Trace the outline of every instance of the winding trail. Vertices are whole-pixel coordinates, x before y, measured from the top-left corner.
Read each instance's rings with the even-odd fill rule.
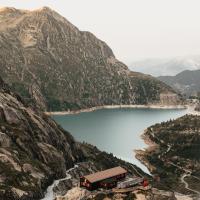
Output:
[[[199,178],[193,175],[191,175],[192,173],[193,172],[189,170],[184,168],[185,167],[182,167],[173,163],[174,162],[169,162],[170,164],[184,171],[185,172],[181,177],[180,179],[183,184],[185,185],[185,189],[186,189],[199,195],[199,199],[200,197],[200,192],[196,190],[189,188],[189,184],[185,181],[185,177],[187,177],[191,176],[199,180],[200,180]],[[168,149],[172,147],[170,145]],[[166,153],[169,152],[168,150]]]
[[[181,177],[180,179],[183,184],[185,185],[185,189],[186,189],[199,195],[199,199],[200,197],[200,192],[196,190],[189,188],[189,184],[185,181],[185,177],[193,176],[191,177],[198,179],[196,180],[200,180],[199,178],[193,175],[191,175],[192,173],[193,172],[180,166],[173,163],[174,162],[169,162],[170,164],[184,171],[185,172]]]
[[[193,172],[183,167],[173,163],[174,162],[168,161],[168,163],[184,171],[185,173],[182,175],[180,179],[183,184],[185,185],[185,189],[186,189],[192,192],[197,194],[199,199],[200,199],[200,192],[196,190],[189,188],[189,184],[185,181],[185,177],[193,176],[191,177],[198,179],[196,180],[200,180],[200,178],[197,177],[193,175],[191,175],[192,173]],[[172,147],[173,146],[169,144],[165,144],[165,143],[161,141],[161,143],[167,145],[167,150],[162,153],[162,154],[158,156],[159,158],[160,159],[170,151]],[[157,136],[153,135],[154,138],[157,138],[155,137]],[[158,137],[157,139],[159,140]]]
[[[191,173],[188,174],[183,174],[181,177],[181,182],[185,184],[185,188],[190,191],[195,193],[199,195],[200,198],[200,192],[196,190],[189,188],[189,184],[184,180],[186,178],[184,177],[191,176]]]
[[[181,177],[180,179],[183,184],[185,185],[185,189],[186,189],[199,195],[200,198],[200,192],[196,190],[189,188],[189,184],[185,181],[185,177],[187,177],[191,176],[199,180],[200,180],[199,178],[193,175],[191,175],[192,173],[193,172],[183,167],[173,163],[173,162],[170,161],[169,163],[174,166],[184,171],[185,172]],[[167,145],[168,147],[167,152],[166,150],[165,154],[169,152],[170,151],[172,146],[171,145]]]
[[[51,185],[48,187],[44,198],[40,200],[53,200],[55,197],[53,190],[53,188],[57,186],[59,183],[59,182],[70,179],[71,177],[72,176],[68,173],[78,167],[78,165],[75,165],[74,167],[67,170],[66,173],[66,177],[61,179],[55,180],[52,185]]]

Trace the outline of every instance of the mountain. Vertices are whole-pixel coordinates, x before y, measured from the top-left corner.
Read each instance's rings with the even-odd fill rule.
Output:
[[[180,57],[161,59],[147,59],[139,61],[134,62],[130,64],[130,69],[134,71],[137,71],[143,73],[149,74],[156,77],[159,76],[173,76],[185,70],[195,70],[200,69],[200,56],[196,55],[198,56],[192,56]]]
[[[188,96],[196,96],[200,91],[200,70],[196,70],[192,71],[188,70],[186,70],[180,73],[175,76],[162,76],[158,77],[158,79],[169,85],[177,91],[179,91],[183,94],[185,94]]]
[[[147,104],[160,103],[160,96],[174,94],[174,91],[163,83],[150,76],[130,71],[124,64],[116,59],[111,49],[102,41],[98,39],[91,33],[85,31],[81,31],[64,18],[49,8],[45,7],[34,11],[20,10],[13,8],[5,8],[0,10],[0,64],[1,74],[5,82],[21,95],[25,100],[31,104],[34,102],[44,110],[52,111],[73,110],[103,105],[122,104]]]

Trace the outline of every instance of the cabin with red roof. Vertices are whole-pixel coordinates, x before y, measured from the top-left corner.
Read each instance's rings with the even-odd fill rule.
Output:
[[[80,178],[80,185],[81,187],[85,187],[89,190],[94,190],[98,188],[103,188],[107,189],[112,188],[117,186],[117,182],[125,178],[128,171],[121,167],[115,167],[110,169],[109,169],[84,176]]]

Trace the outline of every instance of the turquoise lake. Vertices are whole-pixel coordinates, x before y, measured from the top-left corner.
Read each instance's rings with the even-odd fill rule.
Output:
[[[148,172],[145,166],[140,163],[135,157],[134,152],[135,149],[142,149],[146,147],[146,145],[140,136],[146,128],[154,124],[176,118],[182,116],[187,113],[187,110],[180,110],[146,109],[135,109],[105,109],[99,110],[92,112],[69,115],[56,115],[52,116],[62,127],[68,131],[74,136],[76,140],[80,141],[84,141],[92,144],[96,146],[101,150],[103,150],[113,154],[118,157],[135,164],[146,172]]]

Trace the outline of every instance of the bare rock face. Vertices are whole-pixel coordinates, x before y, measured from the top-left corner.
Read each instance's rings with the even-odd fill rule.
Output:
[[[38,111],[34,111],[30,108],[26,106],[20,97],[11,92],[0,78],[0,200],[6,200],[11,199],[16,200],[21,199],[25,200],[38,199],[42,196],[47,186],[55,179],[60,178],[65,176],[66,169],[73,167],[74,163],[82,159],[82,153],[78,145],[70,134],[62,129],[50,118]]]
[[[29,102],[36,102],[42,109],[51,111],[72,110],[96,106],[118,104],[137,104],[160,103],[160,93],[175,93],[172,89],[154,78],[143,74],[129,71],[125,65],[116,59],[111,49],[102,41],[96,38],[92,33],[81,31],[64,18],[57,13],[46,7],[38,10],[32,11],[19,10],[12,8],[6,8],[0,11],[0,67],[2,76],[7,83],[21,94]]]

